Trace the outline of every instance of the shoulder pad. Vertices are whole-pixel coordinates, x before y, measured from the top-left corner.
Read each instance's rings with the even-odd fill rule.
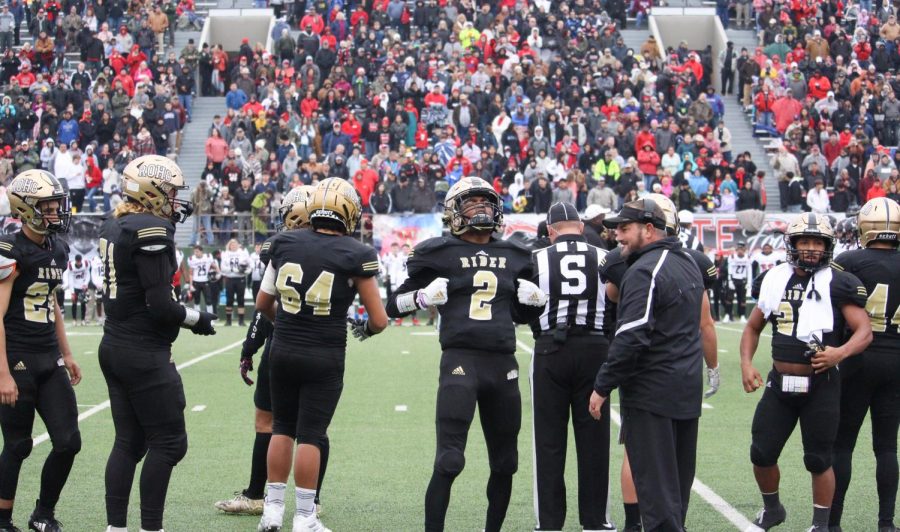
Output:
[[[433,237],[417,244],[414,249],[409,252],[409,257],[425,255],[444,246],[450,239],[442,236],[443,237]]]
[[[13,235],[3,235],[0,239],[0,256],[9,257],[15,259],[18,254],[15,248]]]

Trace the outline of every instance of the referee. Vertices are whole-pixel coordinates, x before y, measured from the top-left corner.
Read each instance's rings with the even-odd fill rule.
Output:
[[[577,453],[579,520],[583,530],[616,530],[607,517],[607,505],[609,466],[609,406],[605,405],[600,423],[593,420],[586,408],[593,388],[593,380],[607,356],[608,346],[604,328],[605,284],[600,281],[598,265],[606,251],[587,243],[583,234],[584,226],[574,205],[561,201],[550,208],[547,218],[550,246],[533,253],[534,281],[549,297],[539,318],[530,323],[536,340],[532,365],[532,392],[536,483],[534,504],[538,531],[562,531],[566,515],[566,492],[564,479],[569,415],[571,411]]]
[[[651,199],[640,199],[625,204],[618,215],[604,221],[608,228],[615,228],[622,255],[630,265],[621,281],[616,331],[608,351],[608,359],[598,372],[590,400],[590,414],[597,419],[607,418],[602,411],[612,390],[619,387],[625,443],[637,492],[644,531],[683,531],[695,471],[698,424],[701,411],[703,354],[700,335],[700,320],[704,288],[701,273],[694,260],[684,251],[677,236],[667,236],[665,212]]]

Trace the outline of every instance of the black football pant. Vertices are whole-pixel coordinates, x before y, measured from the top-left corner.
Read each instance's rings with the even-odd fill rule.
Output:
[[[552,336],[541,336],[536,341],[531,378],[534,425],[535,472],[536,482],[534,497],[538,530],[563,530],[566,514],[566,487],[564,482],[569,416],[571,412],[577,455],[579,520],[584,530],[600,529],[607,521],[607,502],[609,483],[609,459],[610,427],[609,402],[604,404],[601,420],[597,421],[592,418],[587,408],[597,373],[607,357],[608,343],[604,336],[573,336],[561,345],[554,342]]]
[[[87,296],[84,289],[74,289],[72,300],[72,316],[74,321],[78,321],[78,314],[77,310],[80,305],[81,313],[81,318],[83,322],[86,318],[86,302]]]
[[[141,527],[147,530],[162,529],[166,495],[172,470],[186,454],[188,445],[184,419],[185,397],[181,378],[175,367],[170,350],[135,349],[134,345],[117,344],[103,339],[99,351],[100,365],[108,387],[115,433],[115,441],[108,460],[105,474],[107,521],[113,527],[125,527],[129,497],[137,464],[146,457],[140,479]]]
[[[232,308],[236,298],[239,309],[245,307],[245,297],[246,283],[244,278],[235,278],[225,277],[226,303],[226,308]]]
[[[751,441],[751,462],[758,467],[771,467],[777,465],[781,452],[799,421],[801,432],[805,467],[811,474],[820,474],[832,467],[832,452],[837,431],[840,404],[841,376],[837,368],[812,376],[809,393],[802,394],[781,392],[783,375],[773,368],[767,378],[767,383],[753,418]]]
[[[194,289],[193,296],[194,305],[198,309],[213,312],[214,304],[211,283],[205,282],[198,282],[194,281],[192,285]],[[200,301],[201,295],[203,296],[206,307],[200,307]]]
[[[261,281],[255,280],[254,279],[251,283],[251,291],[253,299],[254,305],[255,305],[256,298],[260,289],[261,283]]]
[[[257,433],[252,454],[251,473],[250,482],[247,489],[242,493],[250,499],[263,499],[265,485],[267,478],[267,452],[272,433]],[[271,344],[271,335],[266,341],[257,368],[256,388],[254,394],[254,404],[256,408],[263,411],[272,412],[272,400],[270,382],[269,360]],[[330,443],[327,434],[319,442],[320,458],[319,476],[317,485],[316,502],[318,503],[330,453]]]
[[[624,440],[640,505],[641,518],[644,532],[682,532],[688,509],[691,487],[695,476],[698,427],[698,418],[681,420],[665,417],[640,409],[623,407],[622,412]]]
[[[834,469],[836,486],[829,525],[840,525],[845,495],[851,479],[853,453],[859,432],[867,411],[870,410],[873,446],[876,463],[876,482],[879,501],[878,526],[888,526],[893,523],[898,483],[897,438],[900,421],[900,357],[895,353],[866,352],[841,364],[841,394],[840,421],[834,447]]]
[[[19,396],[14,406],[0,405],[0,426],[3,436],[3,448],[0,454],[0,499],[15,500],[21,465],[33,449],[32,431],[36,412],[41,416],[51,440],[52,448],[44,464],[41,476],[40,507],[48,512],[54,509],[69,475],[75,456],[81,450],[81,439],[78,427],[76,398],[67,373],[58,352],[26,353],[12,351],[7,353],[9,369],[18,388]]]
[[[512,477],[518,467],[517,438],[521,425],[521,399],[518,380],[518,365],[514,355],[497,355],[467,350],[447,350],[442,353],[436,409],[437,446],[433,474],[425,495],[425,532],[443,532],[453,482],[465,467],[465,446],[477,404],[486,444],[491,472],[487,486],[488,508],[484,532],[496,532],[501,529],[508,508],[512,487]]]
[[[739,319],[746,316],[746,280],[732,280],[734,288],[729,290],[729,296],[726,302],[726,315],[730,318],[732,315],[734,303],[737,307],[737,319]]]

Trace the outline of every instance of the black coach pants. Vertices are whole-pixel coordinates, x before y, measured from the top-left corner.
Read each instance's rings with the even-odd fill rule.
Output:
[[[691,487],[695,476],[698,427],[698,418],[681,420],[669,418],[636,408],[623,407],[622,411],[624,439],[640,504],[641,518],[645,532],[683,532],[687,513]]]
[[[596,374],[607,358],[609,344],[604,336],[570,336],[563,345],[555,343],[552,336],[540,336],[536,342],[531,377],[533,412],[536,486],[534,494],[537,525],[535,530],[563,530],[566,514],[566,488],[564,479],[569,418],[571,412],[577,455],[579,522],[585,530],[600,529],[607,521],[607,502],[609,483],[609,460],[610,426],[609,403],[604,404],[601,420],[596,422],[589,414],[588,405]]]

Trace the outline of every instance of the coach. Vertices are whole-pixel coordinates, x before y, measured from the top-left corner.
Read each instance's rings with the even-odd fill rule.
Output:
[[[536,531],[562,531],[566,515],[566,492],[564,480],[569,414],[571,410],[577,456],[579,519],[583,530],[615,530],[606,520],[609,479],[609,407],[605,406],[601,423],[594,421],[584,407],[589,401],[594,378],[607,355],[608,347],[604,325],[605,284],[600,281],[598,264],[607,251],[587,243],[583,234],[584,226],[574,205],[562,201],[549,208],[546,225],[551,245],[533,253],[533,281],[549,296],[539,318],[531,323],[535,339],[531,384],[534,422]]]
[[[681,531],[686,517],[690,491],[695,471],[698,422],[701,411],[703,355],[699,333],[703,282],[696,264],[682,249],[678,237],[667,237],[665,214],[653,200],[643,199],[625,204],[618,215],[603,222],[607,227],[616,229],[616,237],[622,248],[622,255],[630,265],[621,282],[616,331],[610,347],[608,359],[597,374],[589,408],[593,418],[601,419],[601,410],[613,389],[619,387],[623,421],[623,433],[637,491],[644,530],[650,531]]]

